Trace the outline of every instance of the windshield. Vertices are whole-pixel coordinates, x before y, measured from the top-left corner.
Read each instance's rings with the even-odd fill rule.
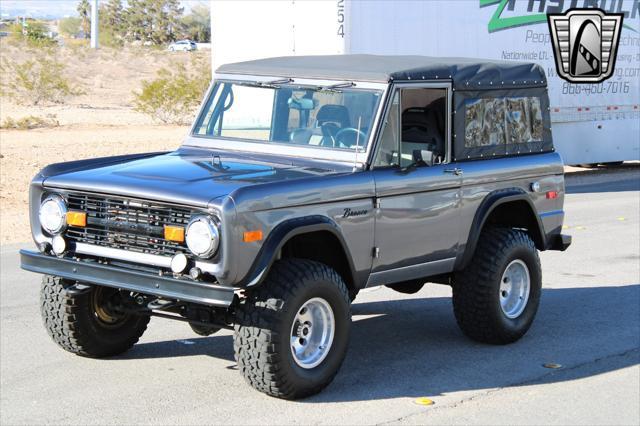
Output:
[[[326,149],[341,149],[361,152],[365,151],[374,118],[381,95],[380,91],[338,87],[317,88],[267,85],[269,84],[218,82],[214,86],[207,102],[196,124],[193,134],[197,136],[233,139],[242,139],[266,143],[286,144]]]

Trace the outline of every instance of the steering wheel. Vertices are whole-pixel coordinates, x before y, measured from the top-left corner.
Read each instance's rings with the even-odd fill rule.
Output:
[[[322,146],[331,146],[336,147],[336,133],[338,132],[339,126],[332,122],[324,122],[320,127],[323,135],[323,139]]]
[[[366,143],[366,134],[362,130],[350,127],[346,127],[338,131],[335,136],[336,143],[348,147],[352,147],[356,142],[359,138],[359,145],[362,146]]]

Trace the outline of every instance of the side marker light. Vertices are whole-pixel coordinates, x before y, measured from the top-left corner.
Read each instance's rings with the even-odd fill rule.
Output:
[[[243,237],[243,241],[247,243],[253,242],[260,241],[263,239],[263,232],[260,230],[256,230],[254,231],[250,231],[244,232]]]

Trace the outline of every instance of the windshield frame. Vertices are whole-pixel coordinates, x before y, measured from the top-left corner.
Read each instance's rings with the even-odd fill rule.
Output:
[[[288,77],[226,74],[215,74],[212,82],[193,122],[188,137],[183,141],[183,146],[197,147],[255,153],[262,153],[322,160],[345,162],[356,164],[362,167],[366,164],[373,148],[390,84],[361,81],[354,81],[350,89],[364,89],[380,91],[380,99],[373,116],[371,128],[366,143],[366,149],[360,152],[338,148],[321,148],[305,145],[294,145],[285,143],[256,141],[251,139],[199,135],[195,134],[197,124],[206,113],[205,109],[213,93],[213,88],[219,83],[253,84],[258,83],[267,83],[279,79],[284,79]],[[278,85],[280,87],[325,87],[345,82],[343,80],[333,79],[291,78],[289,83]]]

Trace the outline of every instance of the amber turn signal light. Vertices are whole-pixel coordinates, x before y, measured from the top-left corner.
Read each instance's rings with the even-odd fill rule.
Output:
[[[71,211],[66,212],[66,221],[68,225],[72,226],[81,227],[85,227],[87,224],[87,216],[85,212]]]
[[[263,234],[261,230],[257,230],[253,231],[250,231],[244,232],[243,237],[243,241],[248,243],[262,240],[263,236]]]
[[[182,227],[164,225],[164,237],[166,240],[178,242],[185,242],[185,229]]]

